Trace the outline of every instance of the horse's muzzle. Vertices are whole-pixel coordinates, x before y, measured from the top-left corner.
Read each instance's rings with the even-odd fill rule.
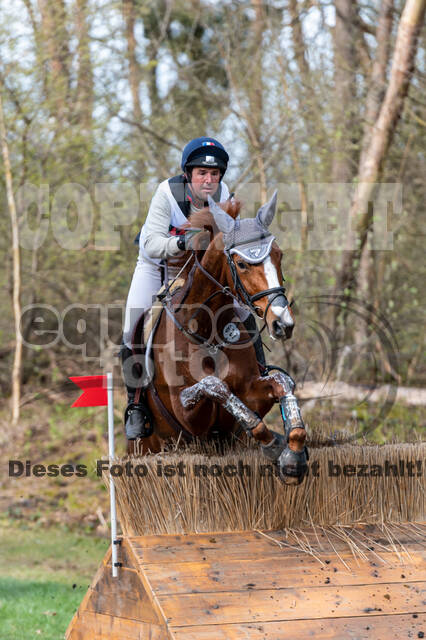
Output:
[[[293,325],[284,325],[280,320],[274,320],[272,323],[272,338],[283,340],[291,338],[294,327],[294,322]]]
[[[291,338],[294,327],[294,321],[289,308],[288,305],[281,307],[276,307],[271,309],[274,318],[271,323],[270,328],[270,334],[273,339],[280,340],[285,340]]]

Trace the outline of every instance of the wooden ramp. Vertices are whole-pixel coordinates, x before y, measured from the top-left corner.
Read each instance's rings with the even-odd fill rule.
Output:
[[[350,545],[337,535],[309,530],[297,535],[306,549],[316,549],[314,555],[302,552],[291,538],[282,532],[242,532],[183,535],[164,535],[123,538],[119,551],[120,568],[118,578],[111,578],[110,550],[106,556],[66,634],[67,640],[228,640],[241,639],[260,640],[351,639],[426,638],[426,550],[417,537],[401,532],[402,554],[382,534],[364,530],[360,532],[357,545],[364,557],[351,552]]]

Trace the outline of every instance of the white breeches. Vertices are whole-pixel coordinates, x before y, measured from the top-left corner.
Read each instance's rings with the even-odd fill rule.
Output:
[[[144,311],[152,306],[153,299],[161,288],[161,272],[159,267],[153,264],[139,260],[135,268],[127,299],[124,324],[123,333],[123,341],[130,349],[134,328],[139,318]],[[169,268],[169,279],[174,277],[176,274],[175,270]]]

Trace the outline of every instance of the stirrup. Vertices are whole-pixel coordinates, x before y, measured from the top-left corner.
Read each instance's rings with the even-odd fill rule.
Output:
[[[145,438],[151,436],[154,430],[153,419],[151,412],[144,403],[138,402],[140,403],[131,403],[126,407],[124,418],[126,436],[128,440],[134,440],[137,438]]]

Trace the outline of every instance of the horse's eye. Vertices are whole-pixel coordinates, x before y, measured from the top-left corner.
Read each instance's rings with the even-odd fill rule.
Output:
[[[247,269],[247,265],[246,263],[242,261],[238,261],[237,264],[238,267],[242,270],[243,270]]]

